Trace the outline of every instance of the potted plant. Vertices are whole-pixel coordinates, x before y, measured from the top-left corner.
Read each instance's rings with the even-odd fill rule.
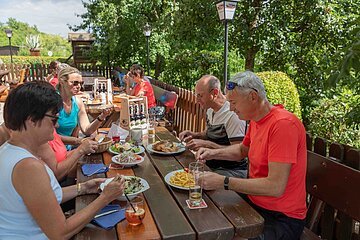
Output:
[[[30,49],[30,55],[33,56],[40,56],[40,42],[39,35],[30,35],[26,37],[26,42],[28,46]]]

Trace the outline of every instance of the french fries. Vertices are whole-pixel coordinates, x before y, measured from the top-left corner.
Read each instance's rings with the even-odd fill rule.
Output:
[[[179,171],[181,172],[177,172],[172,176],[170,178],[170,183],[174,185],[189,188],[195,186],[195,183],[193,175],[184,171]]]

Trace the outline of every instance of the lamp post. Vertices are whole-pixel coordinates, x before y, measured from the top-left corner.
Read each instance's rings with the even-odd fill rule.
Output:
[[[6,29],[5,32],[9,40],[10,51],[11,63],[11,64],[13,63],[12,54],[12,48],[11,44],[12,30],[10,29]]]
[[[149,50],[149,39],[151,35],[151,27],[147,22],[144,27],[144,34],[146,38],[147,50],[147,75],[150,76],[150,67]]]
[[[220,21],[223,21],[224,23],[225,30],[224,35],[224,81],[225,85],[227,83],[228,73],[228,62],[228,22],[229,20],[233,20],[238,0],[230,0],[226,1],[220,1],[216,3],[216,5]]]

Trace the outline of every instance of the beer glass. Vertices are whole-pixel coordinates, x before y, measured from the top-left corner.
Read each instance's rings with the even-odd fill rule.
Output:
[[[193,176],[194,180],[194,186],[189,187],[189,200],[191,205],[194,206],[199,206],[202,200],[202,181],[201,177],[203,176],[204,172],[204,164],[200,162],[193,162],[189,164],[189,173]]]

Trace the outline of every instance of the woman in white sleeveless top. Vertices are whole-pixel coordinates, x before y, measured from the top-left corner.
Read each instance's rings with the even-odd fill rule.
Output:
[[[93,179],[82,184],[80,189],[74,186],[61,188],[50,168],[34,156],[39,146],[53,139],[54,128],[57,123],[58,113],[62,105],[62,99],[48,82],[30,82],[13,89],[7,98],[4,109],[5,124],[7,128],[11,130],[10,140],[0,147],[0,239],[67,239],[80,231],[86,224],[90,222],[97,212],[120,195],[122,195],[124,186],[124,180],[111,182],[104,190],[97,199],[81,211],[66,219],[59,204],[71,199],[80,194],[96,193],[100,184],[105,179]]]

